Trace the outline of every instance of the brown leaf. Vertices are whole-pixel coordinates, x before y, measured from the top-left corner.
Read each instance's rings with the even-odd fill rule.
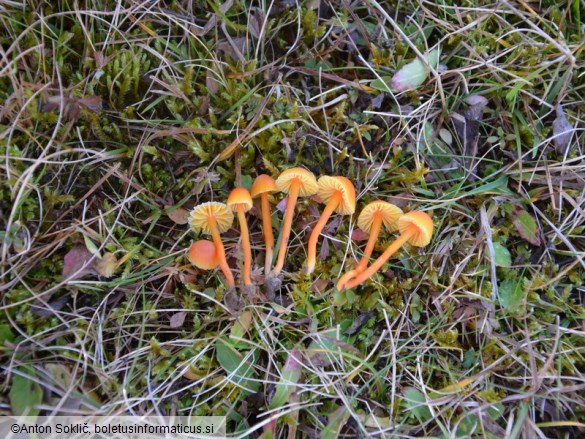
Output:
[[[351,239],[354,241],[367,241],[369,238],[369,234],[365,232],[360,228],[355,228],[357,229],[354,229],[351,235]]]
[[[86,109],[95,113],[99,113],[103,110],[102,97],[98,96],[89,95],[79,99],[79,103]]]
[[[77,245],[68,252],[64,257],[64,262],[62,274],[63,279],[70,278],[76,272],[76,277],[80,277],[88,273],[92,272],[92,267],[89,263],[93,256],[89,250],[85,246]]]
[[[216,81],[212,72],[208,69],[206,71],[206,87],[209,93],[213,95],[217,94],[219,90],[219,86],[217,81]]]
[[[323,237],[323,239],[319,255],[320,260],[324,260],[328,259],[329,255],[329,240],[325,237]]]
[[[107,278],[112,277],[114,273],[117,266],[118,262],[115,256],[111,253],[105,253],[103,257],[95,260],[93,266],[98,274]]]
[[[323,278],[319,278],[314,281],[311,285],[311,290],[316,294],[320,294],[324,291],[325,291],[329,283],[329,280]]]
[[[183,326],[187,313],[186,311],[182,311],[174,314],[170,317],[170,327],[173,328],[178,328]]]
[[[569,148],[574,128],[571,124],[567,119],[563,110],[561,106],[559,105],[556,110],[556,117],[553,123],[553,139],[556,151],[560,154],[565,154]]]
[[[181,208],[175,208],[177,209],[167,210],[167,215],[171,220],[177,224],[182,225],[186,224],[188,223],[189,211],[186,210]],[[165,209],[169,209],[170,206],[165,206]]]

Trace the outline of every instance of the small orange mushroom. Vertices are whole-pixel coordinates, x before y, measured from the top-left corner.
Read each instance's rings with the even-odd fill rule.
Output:
[[[358,264],[354,269],[349,271],[338,280],[337,287],[338,290],[342,290],[345,283],[365,270],[378,238],[382,224],[391,232],[398,230],[397,221],[400,216],[403,215],[403,211],[393,204],[380,200],[376,200],[365,206],[358,217],[358,226],[365,232],[370,234],[363,255]]]
[[[231,227],[234,218],[233,213],[225,204],[217,202],[207,202],[194,207],[190,214],[189,222],[192,228],[195,232],[199,231],[211,235],[214,243],[220,267],[226,278],[227,283],[231,286],[235,286],[234,277],[227,263],[225,255],[225,250],[221,238],[220,233],[224,232]]]
[[[277,262],[273,270],[273,274],[278,275],[283,268],[286,255],[288,242],[290,235],[295,205],[299,196],[304,197],[312,196],[317,193],[318,187],[317,181],[315,177],[311,172],[299,167],[295,167],[282,172],[276,181],[278,188],[283,192],[288,193],[288,199],[282,226],[281,239]]]
[[[350,215],[355,212],[356,200],[355,189],[351,181],[344,177],[339,176],[335,177],[327,176],[323,176],[318,181],[318,195],[326,205],[319,220],[313,229],[309,239],[306,272],[311,273],[314,271],[316,262],[316,251],[318,239],[329,218],[334,211],[342,215]]]
[[[204,270],[212,270],[219,266],[220,261],[219,260],[214,243],[208,240],[200,240],[192,243],[188,251],[188,257],[190,262],[197,267]]]
[[[227,206],[237,213],[240,226],[244,259],[244,266],[243,275],[244,285],[252,285],[251,276],[251,265],[252,259],[249,233],[245,213],[249,211],[253,206],[253,202],[250,194],[246,188],[238,187],[231,191],[227,200]]]
[[[262,174],[255,179],[250,191],[252,198],[260,197],[261,201],[261,207],[263,230],[266,248],[265,263],[265,273],[268,274],[271,267],[274,250],[274,237],[272,227],[271,214],[270,209],[269,194],[276,192],[279,190],[274,179],[268,175]]]
[[[428,245],[432,237],[433,231],[433,223],[431,218],[427,213],[419,211],[413,211],[402,216],[397,220],[397,225],[401,235],[387,248],[383,254],[364,271],[353,279],[345,284],[344,289],[350,289],[359,285],[371,277],[374,273],[378,271],[387,260],[407,242],[414,246],[421,247]]]

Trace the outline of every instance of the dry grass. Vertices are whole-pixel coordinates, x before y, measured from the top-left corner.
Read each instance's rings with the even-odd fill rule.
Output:
[[[585,430],[585,310],[583,306],[585,271],[584,59],[585,7],[582,1],[548,2],[279,2],[241,3],[104,1],[0,2],[0,149],[1,153],[0,358],[4,389],[0,410],[8,414],[28,407],[33,413],[172,414],[226,414],[234,436],[323,437],[579,437]],[[364,242],[352,240],[357,216],[325,231],[323,259],[312,277],[301,274],[308,234],[320,205],[304,200],[296,217],[281,291],[274,303],[251,304],[231,313],[221,272],[202,272],[190,266],[184,252],[195,237],[184,222],[184,213],[199,202],[224,200],[236,184],[248,185],[258,173],[276,174],[298,164],[320,174],[346,175],[355,182],[360,206],[378,198],[432,213],[437,231],[429,248],[406,248],[368,284],[343,294],[334,291],[335,280],[360,257]],[[389,89],[389,78],[405,64],[435,48],[441,49],[440,63],[418,89],[400,93]],[[262,236],[258,211],[249,216],[256,262],[255,280],[262,285]],[[224,235],[229,261],[239,279],[238,234],[235,228]],[[468,97],[484,96],[488,104],[479,110]],[[392,239],[385,234],[376,254]]]

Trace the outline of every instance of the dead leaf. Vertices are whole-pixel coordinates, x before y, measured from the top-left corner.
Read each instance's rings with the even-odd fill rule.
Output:
[[[111,253],[105,253],[103,257],[95,260],[93,266],[99,275],[107,278],[112,277],[114,273],[117,266],[118,262],[115,256]]]
[[[319,255],[320,260],[324,260],[328,259],[329,255],[329,240],[325,237],[323,237],[323,241],[321,247]]]
[[[570,145],[570,143],[574,129],[574,128],[571,124],[567,119],[563,110],[561,106],[559,105],[556,110],[556,117],[553,123],[553,139],[555,147],[556,152],[563,155],[566,153]]]
[[[355,228],[357,229],[354,229],[351,235],[351,239],[354,241],[367,241],[369,238],[369,234],[365,232],[360,228]]]
[[[281,200],[276,206],[276,209],[282,213],[284,213],[286,209],[286,205],[288,200],[288,196],[287,196]]]
[[[182,311],[174,314],[170,317],[170,327],[173,328],[178,328],[183,326],[187,313],[186,311]]]
[[[249,29],[251,33],[256,39],[260,38],[260,37],[265,19],[265,13],[259,8],[255,7],[251,8],[251,12],[248,24]]]
[[[316,279],[311,285],[311,289],[314,293],[319,295],[320,294],[324,291],[325,291],[329,283],[328,279],[321,278],[320,279]]]
[[[189,211],[186,210],[181,208],[176,208],[171,210],[167,210],[172,207],[170,206],[165,206],[166,211],[167,215],[171,220],[177,224],[182,225],[187,224],[188,222],[189,215]]]
[[[76,277],[80,277],[93,271],[92,267],[89,263],[93,256],[89,250],[85,246],[77,245],[68,252],[64,257],[64,262],[62,274],[63,279],[67,279],[76,273]]]
[[[214,77],[213,73],[208,69],[206,72],[206,87],[208,92],[212,95],[213,95],[217,94],[219,90],[219,86],[218,83]]]

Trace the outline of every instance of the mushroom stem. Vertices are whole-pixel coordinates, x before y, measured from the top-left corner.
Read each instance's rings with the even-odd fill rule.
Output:
[[[237,210],[238,219],[240,224],[241,235],[242,241],[242,245],[244,260],[244,268],[243,273],[244,285],[252,285],[251,276],[250,278],[251,270],[251,263],[252,259],[251,252],[251,248],[247,223],[244,210],[243,208],[239,207]]]
[[[226,278],[227,283],[231,286],[235,286],[235,281],[231,270],[228,265],[226,260],[225,251],[217,224],[215,220],[211,220],[210,229],[213,241],[215,245],[217,254],[220,262],[219,263],[220,267]]]
[[[413,236],[417,233],[419,229],[416,226],[412,225],[407,229],[385,250],[383,254],[364,271],[352,280],[345,284],[344,289],[352,289],[359,285],[368,279],[383,266],[391,256],[395,253]]]
[[[268,194],[263,193],[261,196],[261,206],[262,216],[263,230],[265,241],[266,246],[265,267],[265,273],[268,274],[271,267],[274,250],[274,237],[272,227],[271,215],[270,210],[270,203],[268,198]]]
[[[319,220],[313,229],[308,244],[308,254],[306,272],[309,274],[314,271],[316,263],[316,254],[317,242],[320,235],[328,220],[341,201],[343,195],[339,192],[336,192],[331,198],[323,211]]]
[[[378,212],[374,216],[369,236],[363,255],[358,264],[354,269],[349,271],[340,278],[337,284],[337,290],[343,290],[346,283],[351,279],[360,274],[365,270],[378,238],[381,228],[383,220],[383,215]]]
[[[283,220],[282,236],[278,254],[277,262],[273,270],[274,275],[278,275],[283,268],[286,255],[288,240],[289,240],[294,212],[294,208],[296,204],[302,183],[300,179],[296,178],[292,181],[290,188],[287,201],[284,219]]]

